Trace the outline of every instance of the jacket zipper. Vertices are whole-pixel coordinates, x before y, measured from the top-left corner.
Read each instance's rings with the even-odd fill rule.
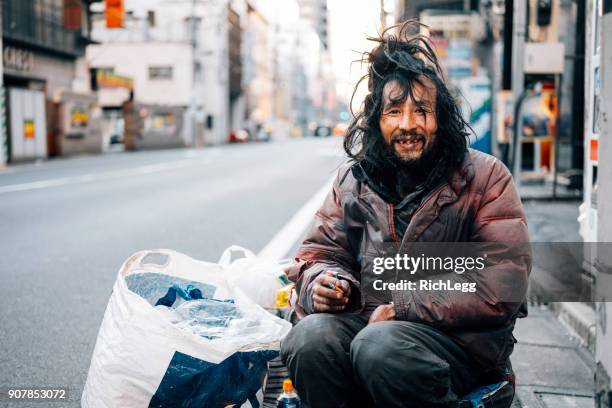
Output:
[[[395,227],[394,218],[394,206],[393,204],[389,204],[389,210],[388,215],[389,213],[389,218],[390,230],[392,238],[395,242],[399,242],[399,241]]]

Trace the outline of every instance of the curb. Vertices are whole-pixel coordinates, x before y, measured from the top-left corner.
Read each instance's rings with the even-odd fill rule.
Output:
[[[596,327],[595,312],[587,303],[571,302],[555,302],[550,304],[552,310],[562,324],[572,332],[584,345],[589,352],[595,354],[596,332]]]

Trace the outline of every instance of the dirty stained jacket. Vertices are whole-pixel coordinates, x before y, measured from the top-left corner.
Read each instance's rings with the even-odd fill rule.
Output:
[[[531,266],[531,257],[526,220],[520,199],[508,169],[495,157],[469,149],[460,167],[444,177],[441,183],[425,196],[409,220],[403,236],[398,236],[395,226],[394,205],[384,200],[356,171],[355,163],[349,163],[340,168],[331,191],[316,214],[312,229],[297,252],[295,262],[287,271],[290,279],[296,283],[297,301],[296,312],[301,317],[314,312],[312,308],[312,283],[318,275],[329,270],[337,272],[340,278],[348,280],[352,287],[350,307],[343,313],[364,313],[383,303],[360,290],[362,274],[369,273],[360,252],[370,244],[396,243],[405,250],[414,242],[485,242],[528,243],[513,248],[485,266],[474,279],[479,284],[476,293],[462,294],[460,300],[453,292],[439,291],[434,293],[423,290],[394,292],[393,297],[396,319],[424,323],[438,328],[464,348],[483,371],[499,374],[504,370],[516,340],[512,334],[516,318],[526,316],[527,308],[524,300]],[[467,276],[451,273],[443,278],[463,283]]]

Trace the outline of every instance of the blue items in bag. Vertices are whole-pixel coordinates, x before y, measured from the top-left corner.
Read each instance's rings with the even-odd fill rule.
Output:
[[[148,272],[141,272],[128,275],[125,279],[126,284],[129,290],[146,300],[152,305],[155,306],[157,302],[167,295],[170,287],[185,288],[191,287],[191,288],[200,292],[200,296],[210,298],[214,296],[216,288],[214,285],[188,280],[177,277],[164,274]]]
[[[176,300],[177,294],[184,299],[188,300],[192,300],[203,299],[201,291],[190,284],[184,289],[174,283],[168,290],[165,295],[156,302],[154,306],[163,306],[172,307]]]
[[[262,378],[267,369],[267,362],[279,355],[278,351],[265,350],[250,352],[239,352],[234,354],[218,364],[214,364],[194,358],[179,352],[175,353],[163,378],[155,394],[150,401],[149,407],[162,408],[177,407],[176,401],[181,401],[180,406],[189,407],[223,407],[234,404],[239,407],[248,400],[254,408],[258,408],[260,405],[255,395],[261,387]]]
[[[180,406],[215,407],[222,407],[233,404],[241,405],[248,400],[254,408],[260,407],[255,395],[261,387],[261,379],[267,369],[267,362],[279,355],[278,351],[237,352],[217,365],[178,352],[175,353],[161,382],[150,403],[149,407],[175,407],[177,401],[182,401]],[[212,340],[221,337],[215,334],[215,328],[228,326],[229,322],[235,318],[240,318],[240,314],[233,300],[219,300],[202,296],[202,289],[211,292],[210,285],[180,280],[180,282],[171,284],[163,295],[153,305],[173,308],[181,319],[175,324],[183,329],[189,329],[202,337]],[[132,274],[126,278],[128,288],[151,302],[151,297],[160,292],[159,285],[169,282],[158,274]],[[175,307],[178,298],[186,300]]]
[[[241,316],[240,315],[232,299],[226,300],[221,300],[209,298],[203,298],[200,290],[189,284],[185,289],[175,284],[171,286],[163,297],[157,300],[155,306],[164,306],[170,308],[174,307],[178,296],[186,301],[174,308],[176,312],[176,320],[173,322],[182,329],[186,329],[207,339],[211,339],[219,338],[220,331],[213,329],[217,327],[227,327],[230,321]]]

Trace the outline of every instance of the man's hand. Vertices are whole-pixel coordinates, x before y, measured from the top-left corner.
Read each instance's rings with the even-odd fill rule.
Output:
[[[377,307],[372,314],[367,324],[377,323],[375,322],[394,320],[395,314],[394,308],[392,304],[384,304]]]
[[[314,310],[318,312],[334,313],[343,311],[346,307],[349,301],[351,290],[349,282],[345,280],[336,278],[333,272],[328,271],[316,277],[314,281],[312,298]]]

